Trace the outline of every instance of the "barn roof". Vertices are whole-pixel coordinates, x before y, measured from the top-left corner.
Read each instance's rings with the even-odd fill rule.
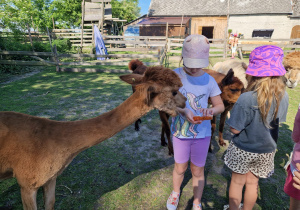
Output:
[[[182,24],[186,24],[190,19],[189,17],[156,17],[149,17],[145,18],[137,24],[142,25],[150,25],[148,24],[154,25],[158,25],[162,24],[165,25],[167,23],[173,25],[180,25],[182,22]]]
[[[150,16],[179,16],[183,15],[188,16],[214,16],[227,15],[228,11],[228,0],[152,0],[148,12]],[[229,15],[256,14],[292,14],[292,7],[291,0],[242,0],[229,0]]]

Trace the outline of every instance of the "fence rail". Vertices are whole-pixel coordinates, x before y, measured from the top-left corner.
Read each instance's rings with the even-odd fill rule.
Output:
[[[81,54],[58,54],[55,46],[53,52],[42,52],[6,51],[0,51],[1,61],[0,59],[0,64],[7,65],[49,66],[55,65],[57,71],[69,71],[80,72],[84,71],[91,72],[102,72],[107,71],[100,68],[104,65],[127,66],[130,59],[146,59],[145,64],[148,65],[168,65],[168,58],[171,56],[176,59],[180,59],[182,46],[184,39],[172,38],[167,38],[164,36],[112,36],[104,35],[103,39],[109,55]],[[300,39],[239,39],[238,49],[239,55],[241,59],[255,48],[262,45],[276,45],[282,48],[286,54],[300,49]],[[227,39],[209,39],[210,43],[210,57],[221,57],[225,58],[231,55]],[[56,34],[50,36],[59,37],[72,37],[72,45],[74,46],[79,41],[80,46],[81,36],[76,36],[80,34],[81,29],[56,29],[51,32]],[[22,60],[12,59],[8,56],[19,56]],[[22,56],[30,56],[32,60],[22,59]],[[86,33],[90,33],[93,29],[84,29]],[[89,70],[88,66],[98,66]],[[86,43],[87,47],[92,45],[90,43]],[[96,60],[99,58],[105,58],[105,60]],[[126,54],[129,52],[133,52],[135,54]],[[93,39],[86,41],[93,42]],[[82,68],[76,67],[78,66],[82,66]],[[146,61],[151,60],[151,62]]]

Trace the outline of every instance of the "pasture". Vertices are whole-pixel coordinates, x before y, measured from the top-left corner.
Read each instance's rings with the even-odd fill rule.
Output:
[[[174,158],[168,155],[168,149],[160,145],[160,122],[157,110],[153,110],[143,117],[140,132],[135,132],[133,124],[105,141],[79,154],[57,179],[55,209],[165,209],[166,201],[172,189],[172,171],[174,164]],[[12,79],[8,78],[0,83],[0,111],[15,111],[61,121],[69,121],[86,119],[94,117],[113,109],[131,95],[132,91],[131,86],[121,81],[118,74],[100,73],[57,73],[54,68],[46,68],[26,77],[20,78],[16,77]],[[259,196],[254,209],[288,209],[289,203],[289,198],[283,191],[286,174],[284,168],[293,145],[290,137],[294,119],[300,99],[300,85],[293,89],[287,89],[290,99],[287,122],[282,125],[279,135],[278,148],[275,158],[275,173],[270,179],[260,180]],[[230,180],[230,172],[223,162],[223,158],[226,147],[220,148],[217,141],[213,141],[213,153],[209,153],[205,170],[206,184],[204,190],[202,201],[204,209],[223,209],[223,205],[228,204],[228,188]],[[4,207],[16,209],[22,209],[19,186],[14,178],[0,181],[0,207]],[[182,194],[178,209],[190,209],[192,205],[192,192],[191,173],[187,171],[182,187]],[[43,209],[42,189],[38,191],[38,209]],[[231,135],[227,127],[225,125],[224,138],[227,145]],[[178,62],[170,64],[171,69],[177,67]],[[109,68],[115,69],[121,67],[111,66]],[[215,64],[218,60],[211,60]]]

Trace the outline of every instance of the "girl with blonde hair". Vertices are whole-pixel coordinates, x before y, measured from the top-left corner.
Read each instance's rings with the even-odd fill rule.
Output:
[[[283,53],[282,49],[276,46],[269,45],[255,48],[251,53],[249,59],[249,64],[246,73],[249,77],[248,91],[241,95],[235,104],[231,112],[231,116],[227,123],[230,127],[231,131],[234,135],[225,155],[225,163],[232,171],[231,181],[229,191],[229,207],[227,204],[224,209],[237,209],[241,208],[242,192],[245,185],[243,210],[249,210],[253,208],[257,200],[258,186],[259,178],[268,178],[274,173],[274,158],[277,145],[279,123],[284,122],[286,118],[288,106],[288,95],[285,90],[284,75],[286,71],[282,65]]]

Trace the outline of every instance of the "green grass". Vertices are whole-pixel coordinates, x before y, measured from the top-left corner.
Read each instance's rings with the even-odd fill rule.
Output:
[[[158,116],[158,111],[154,110],[142,118],[141,131],[136,132],[133,124],[114,136],[99,144],[80,153],[57,179],[55,209],[165,209],[166,200],[172,189],[172,171],[174,164],[174,158],[168,155],[168,148],[160,146],[160,129],[161,123]],[[9,83],[0,85],[0,111],[15,111],[56,120],[69,121],[91,118],[113,109],[132,94],[131,86],[121,81],[118,74],[96,73],[57,73],[54,69],[50,68],[29,77]],[[288,159],[287,155],[292,150],[293,144],[290,137],[294,119],[299,102],[300,86],[295,89],[287,89],[290,99],[287,122],[282,125],[279,136],[278,151],[275,157],[275,173],[271,178],[260,181],[259,196],[255,209],[288,209],[289,203],[289,197],[282,191],[286,175],[283,167]],[[202,201],[205,209],[223,209],[223,205],[228,204],[228,188],[230,180],[230,172],[223,162],[223,156],[226,149],[218,146],[217,141],[213,141],[213,152],[208,155],[205,172],[206,182]],[[22,209],[22,205],[19,187],[16,181],[13,177],[12,179],[0,181],[0,206],[11,206],[15,209]],[[191,209],[193,193],[192,194],[191,174],[188,169],[182,187],[182,194],[178,209]],[[38,190],[38,209],[43,209],[42,190]],[[231,136],[226,126],[224,136],[225,140],[229,140]],[[221,59],[215,58],[211,60],[212,65]],[[171,69],[178,66],[178,61],[171,65]],[[128,174],[125,170],[131,171]]]

